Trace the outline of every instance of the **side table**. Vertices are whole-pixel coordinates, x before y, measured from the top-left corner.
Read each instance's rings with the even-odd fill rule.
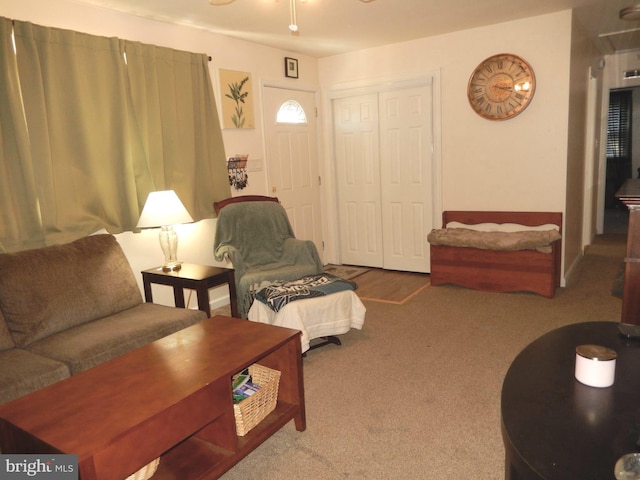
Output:
[[[615,463],[623,454],[637,452],[640,433],[640,344],[635,340],[629,340],[620,335],[618,329],[619,322],[604,321],[570,324],[547,333],[528,345],[514,360],[505,376],[501,397],[502,430],[505,449],[505,480],[613,480]],[[589,387],[575,379],[575,348],[585,343],[605,346],[617,352],[614,385],[605,388]]]
[[[231,315],[236,318],[240,318],[237,305],[234,270],[225,268],[202,265],[183,263],[180,270],[164,272],[161,266],[142,271],[145,301],[149,303],[153,302],[151,283],[173,286],[175,307],[185,308],[184,288],[195,290],[197,295],[198,308],[211,316],[209,300],[209,289],[213,287],[228,284],[230,297]]]

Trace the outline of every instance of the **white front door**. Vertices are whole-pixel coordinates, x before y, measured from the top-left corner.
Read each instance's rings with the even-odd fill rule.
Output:
[[[432,113],[430,84],[417,87],[406,88],[335,99],[333,104],[336,169],[338,195],[341,263],[424,273],[429,272],[429,250],[426,237],[432,226],[433,185],[432,174]]]
[[[263,90],[265,136],[266,140],[266,161],[270,194],[277,197],[287,212],[297,239],[313,240],[322,258],[322,228],[318,161],[317,150],[317,126],[315,96],[313,92],[299,91],[265,86]],[[278,121],[278,113],[282,108],[292,110],[297,104],[302,111],[292,112],[293,116],[302,114],[305,120],[298,123],[282,120]]]

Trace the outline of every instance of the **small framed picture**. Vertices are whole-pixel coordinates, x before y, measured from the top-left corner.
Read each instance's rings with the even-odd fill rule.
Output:
[[[285,58],[285,76],[291,78],[298,78],[298,60],[294,58],[286,57]]]

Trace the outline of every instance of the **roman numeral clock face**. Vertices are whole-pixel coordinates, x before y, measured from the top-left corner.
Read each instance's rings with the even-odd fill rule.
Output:
[[[506,120],[519,114],[528,106],[534,94],[535,88],[535,76],[533,70],[527,62],[518,56],[510,54],[499,54],[484,60],[475,70],[471,76],[468,86],[468,97],[471,107],[482,117],[493,120]]]

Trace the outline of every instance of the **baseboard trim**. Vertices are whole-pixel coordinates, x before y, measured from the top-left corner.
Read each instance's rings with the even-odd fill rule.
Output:
[[[220,308],[230,304],[230,298],[229,294],[224,296],[218,297],[210,300],[209,305],[210,303],[210,308],[212,311],[218,308]]]
[[[575,279],[574,276],[580,263],[584,257],[584,252],[578,256],[568,269],[565,270],[564,278],[561,278],[561,287],[565,287],[569,285],[572,285]]]

